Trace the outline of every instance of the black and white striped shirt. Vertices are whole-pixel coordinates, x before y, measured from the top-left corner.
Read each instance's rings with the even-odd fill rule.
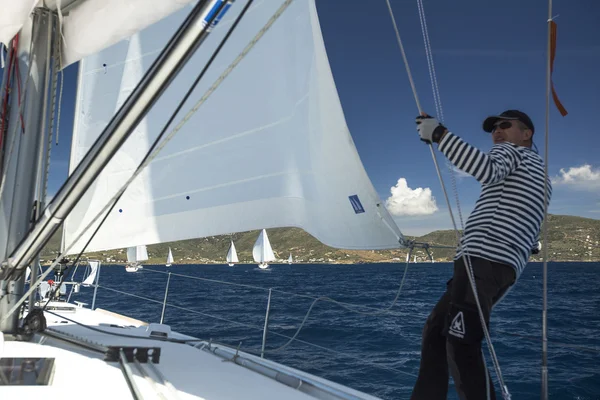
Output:
[[[533,249],[537,248],[539,233],[544,213],[544,181],[548,186],[549,199],[552,192],[550,180],[544,173],[544,164],[540,156],[529,148],[509,143],[495,144],[487,155],[460,139],[449,131],[439,143],[439,148],[456,167],[473,176],[482,184],[481,194],[473,211],[466,222],[464,234],[455,258],[461,257],[463,252],[492,261],[510,265],[515,268],[517,277],[521,274]]]

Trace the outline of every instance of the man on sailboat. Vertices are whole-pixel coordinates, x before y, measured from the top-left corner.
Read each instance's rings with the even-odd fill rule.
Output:
[[[482,129],[491,134],[494,145],[488,154],[483,153],[449,131],[434,118],[427,116],[417,117],[416,123],[421,140],[427,143],[438,143],[439,150],[458,168],[476,178],[482,185],[481,194],[467,222],[455,257],[453,278],[447,283],[446,291],[431,312],[424,326],[419,374],[411,399],[446,399],[450,369],[460,399],[496,399],[493,386],[485,365],[481,348],[484,332],[466,268],[472,267],[478,297],[487,327],[492,308],[508,291],[518,278],[528,261],[529,256],[537,247],[539,233],[544,214],[544,191],[547,186],[549,200],[552,186],[544,171],[544,163],[540,156],[531,149],[534,126],[527,114],[517,110],[508,110],[500,114],[486,118]]]

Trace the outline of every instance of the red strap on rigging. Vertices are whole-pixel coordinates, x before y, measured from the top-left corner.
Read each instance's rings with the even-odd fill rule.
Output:
[[[551,75],[554,67],[554,61],[556,53],[557,31],[557,25],[554,21],[550,21],[550,54],[551,60],[550,65]],[[559,99],[554,88],[554,84],[551,78],[551,86],[552,96],[555,104],[560,113],[564,117],[569,113],[562,104]]]

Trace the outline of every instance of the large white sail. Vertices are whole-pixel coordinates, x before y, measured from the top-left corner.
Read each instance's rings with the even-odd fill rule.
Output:
[[[111,212],[104,225],[87,248],[92,251],[210,236],[265,228],[291,226],[302,228],[330,247],[355,249],[396,248],[401,234],[376,193],[363,167],[347,127],[326,54],[314,0],[296,0],[286,11],[146,169],[139,176]],[[141,31],[138,38],[122,42],[81,61],[76,114],[70,170],[74,169],[111,118],[138,67],[147,70],[187,12],[181,11]],[[139,163],[173,109],[241,9],[236,3],[227,20],[222,21],[137,130],[92,186],[65,222],[65,247],[69,247],[81,230],[107,202],[132,173],[132,165]],[[254,4],[233,34],[193,97],[197,100],[272,16],[283,0],[276,0]],[[69,252],[78,252],[91,235],[91,229]],[[130,47],[139,39],[139,55]]]
[[[235,246],[233,241],[231,241],[230,247],[227,254],[226,259],[226,260],[229,264],[238,263],[239,261]]]
[[[269,240],[267,233],[264,228],[260,233],[254,245],[253,250],[253,258],[255,262],[260,263],[265,263],[273,261],[276,259]]]

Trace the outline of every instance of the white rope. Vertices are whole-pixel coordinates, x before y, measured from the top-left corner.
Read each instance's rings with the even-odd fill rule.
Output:
[[[314,300],[306,314],[301,324],[291,339],[283,345],[277,348],[269,350],[265,350],[265,353],[273,353],[281,351],[290,345],[298,336],[305,324],[313,308],[317,302],[322,301],[332,302],[349,311],[359,314],[369,316],[375,316],[389,313],[389,311],[396,303],[398,299],[406,277],[408,269],[410,256],[412,252],[412,247],[408,255],[404,273],[395,298],[391,304],[387,307],[374,312],[362,312],[348,307],[337,301],[325,296],[320,297]]]
[[[408,76],[409,82],[411,86],[412,91],[419,113],[422,113],[422,109],[417,92],[408,61],[401,38],[395,19],[393,11],[389,0],[386,0],[390,16],[391,17],[397,40],[405,66]]]
[[[444,123],[444,118],[439,87],[435,70],[430,42],[428,32],[426,19],[422,2],[422,0],[417,0],[417,5],[418,5],[421,28],[424,41],[425,50],[428,66],[434,100],[434,104],[436,109],[436,114],[440,121]]]
[[[415,102],[419,113],[423,115],[424,113],[420,103],[415,84],[404,48],[391,5],[389,0],[386,0],[389,12],[396,35],[397,43],[399,47],[412,91]],[[457,235],[457,246],[461,237],[458,236],[458,231],[452,210],[443,179],[438,166],[436,156],[432,145],[430,144],[430,151],[435,165],[439,180],[443,190],[449,213],[455,232]]]
[[[428,64],[429,72],[436,109],[437,113],[443,122],[443,110],[432,54],[431,45],[429,38],[427,26],[426,17],[422,0],[417,0],[422,32]],[[504,384],[499,364],[483,315],[483,311],[479,300],[479,296],[475,295],[476,303],[480,320],[496,372],[504,392]],[[474,278],[474,272],[469,253],[467,248],[463,246],[463,258],[473,294],[477,293],[476,286],[476,282]],[[449,162],[447,162],[452,180],[453,189],[458,210],[461,227],[464,232],[464,223],[456,183],[454,170]]]
[[[472,291],[473,291],[480,321],[492,360],[495,371],[498,377],[504,399],[507,400],[511,397],[507,387],[504,382],[499,362],[484,317],[477,290],[474,272],[470,256],[466,247],[463,247],[463,259],[465,263],[465,267]],[[433,61],[431,46],[428,33],[426,18],[423,5],[422,0],[417,0],[424,43],[425,45],[429,71],[437,111],[439,116],[443,117],[443,109],[441,103],[441,98]],[[457,208],[458,208],[461,227],[464,232],[464,221],[462,215],[454,173],[454,169],[449,166]],[[455,236],[460,237],[458,230]],[[463,246],[459,241],[459,246]]]
[[[302,297],[309,297],[315,299],[312,303],[295,333],[292,337],[271,331],[272,334],[289,339],[285,344],[277,348],[269,350],[265,350],[264,353],[275,353],[283,350],[295,341],[301,342],[305,344],[354,358],[360,359],[349,355],[304,341],[297,339],[297,337],[303,328],[316,303],[323,301],[334,303],[351,312],[363,315],[374,316],[389,313],[389,311],[397,302],[407,274],[409,262],[407,262],[399,288],[395,297],[391,305],[383,309],[377,309],[373,312],[365,312],[357,310],[353,307],[366,307],[361,305],[355,305],[337,301],[327,296],[323,296],[315,298],[311,296],[282,291],[273,289],[274,292],[284,293]],[[167,303],[167,306],[228,322],[255,329],[263,330],[263,328],[256,326],[231,320]],[[216,280],[203,278],[180,274],[171,273],[172,276],[178,276],[193,279],[208,281],[218,283],[255,289],[268,290],[261,287]],[[163,304],[163,302],[142,296],[98,285],[101,288],[118,293],[138,298],[152,302]],[[413,374],[407,373],[403,371],[388,367],[371,363],[377,367],[386,369],[390,369],[404,374],[417,377]],[[166,272],[148,269],[142,272],[153,271],[151,272],[169,274]],[[409,259],[412,250],[409,253]]]
[[[157,155],[190,119],[212,94],[237,66],[275,22],[288,7],[293,0],[287,0],[281,5],[267,22],[236,58],[215,81],[207,90],[204,94],[156,148],[141,167],[142,168],[151,162]]]
[[[510,399],[510,395],[506,386],[504,383],[500,368],[485,321],[477,293],[473,270],[466,248],[463,252],[463,257],[465,261],[465,267],[474,296],[478,310],[480,321],[492,359],[496,373],[500,383],[504,399],[506,400]],[[439,92],[439,87],[432,58],[430,42],[427,28],[423,4],[421,0],[417,0],[418,7],[425,49],[433,92],[434,100],[439,117],[443,117]],[[423,115],[414,84],[407,58],[405,54],[399,32],[389,0],[386,1],[402,54],[415,99],[419,112]],[[448,205],[449,213],[451,217],[459,247],[461,246],[459,234],[445,187],[442,176],[440,172],[432,145],[430,143],[430,148],[443,191]],[[453,179],[457,204],[459,204],[455,182]],[[460,212],[461,226],[464,230],[464,224],[462,218],[462,212]],[[450,169],[452,174],[454,173],[453,169]]]
[[[431,45],[429,37],[426,16],[422,0],[417,0],[419,15],[425,50],[429,71],[431,85],[434,99],[434,103],[436,110],[436,115],[443,124],[444,121],[444,116],[443,109],[437,76],[433,59]],[[446,158],[446,165],[449,171],[453,191],[461,228],[464,232],[464,224],[456,180],[456,175],[454,167],[450,161]],[[457,240],[460,241],[460,235],[457,233]]]

